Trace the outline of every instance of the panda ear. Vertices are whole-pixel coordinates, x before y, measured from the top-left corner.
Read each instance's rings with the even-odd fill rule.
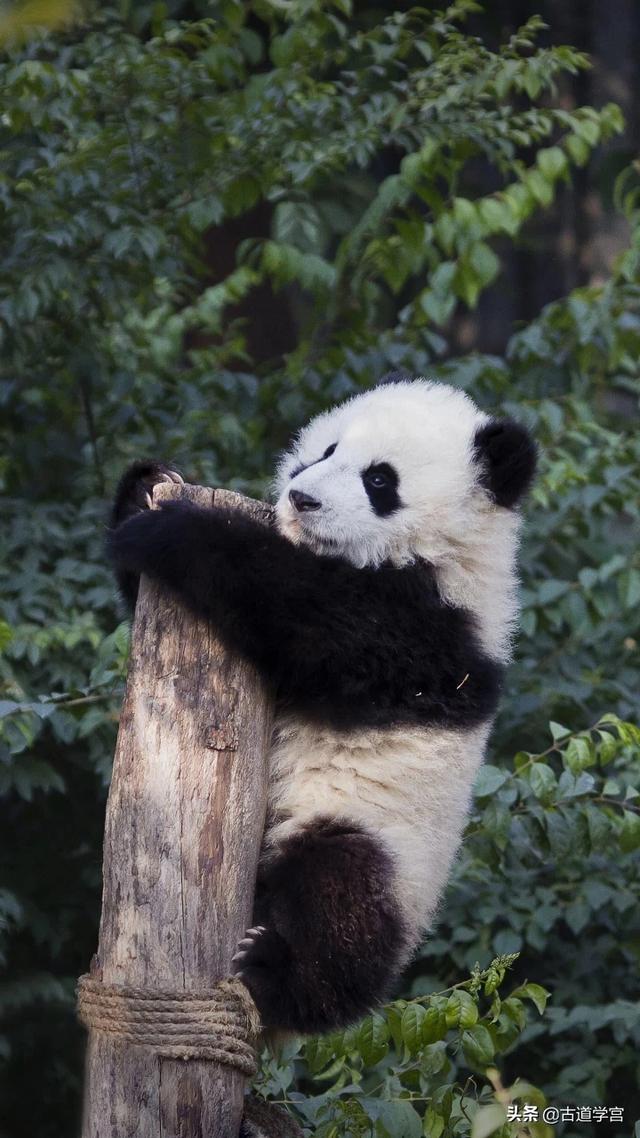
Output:
[[[377,382],[375,386],[380,386],[399,383],[412,382],[414,377],[406,373],[399,371],[390,371]]]
[[[537,446],[528,431],[518,423],[510,419],[499,420],[492,419],[477,430],[474,439],[474,451],[481,470],[480,482],[492,495],[497,505],[512,509],[518,504],[529,488],[534,477],[537,463]]]

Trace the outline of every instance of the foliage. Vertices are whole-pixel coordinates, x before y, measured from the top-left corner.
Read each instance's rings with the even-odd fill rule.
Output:
[[[292,1064],[266,1056],[261,1089],[296,1112],[318,1138],[340,1135],[428,1135],[438,1138],[441,1133],[469,1134],[476,1115],[494,1094],[491,1082],[483,1073],[488,1069],[493,1080],[497,1073],[489,1064],[517,1037],[525,1019],[525,1001],[531,1001],[541,1013],[549,994],[537,984],[518,985],[504,1000],[498,993],[506,971],[515,960],[508,955],[495,958],[484,971],[476,964],[469,979],[443,991],[396,1002],[365,1018],[362,1023],[339,1034],[325,1036],[307,1043]],[[295,1077],[300,1082],[328,1084],[326,1090],[310,1095],[289,1089]],[[512,1089],[511,1100],[527,1092],[540,1104],[545,1100],[535,1089],[523,1084]],[[472,1071],[462,1086],[452,1080],[460,1068]],[[536,1127],[538,1138],[547,1138],[547,1127]],[[506,1123],[506,1113],[502,1108],[500,1125]]]
[[[77,13],[77,7],[74,0],[19,0],[15,3],[10,1],[0,4],[0,45],[15,46],[45,28],[51,29],[61,27],[71,22]]]
[[[505,1106],[514,1101],[540,1107],[540,1121],[524,1129],[536,1138],[550,1138],[553,1129],[542,1121],[542,1109],[549,1103],[613,1103],[604,1074],[608,1063],[616,1081],[634,1064],[640,1042],[637,1003],[625,997],[625,978],[635,962],[640,931],[632,874],[640,844],[640,792],[637,787],[640,729],[605,715],[592,729],[573,733],[552,722],[553,741],[542,754],[518,753],[512,769],[485,764],[475,785],[476,803],[443,927],[427,946],[427,958],[436,970],[449,953],[453,975],[472,968],[470,979],[424,996],[425,976],[413,980],[414,998],[398,1000],[346,1032],[312,1041],[279,1063],[265,1056],[262,1093],[291,1106],[320,1138],[367,1134],[420,1136],[499,1134],[503,1138],[524,1132],[506,1121]],[[548,1052],[544,1093],[519,1079],[506,1091],[496,1078],[495,1061],[511,1054],[518,1043],[539,1038]],[[552,992],[524,978],[505,995],[502,990],[505,971],[528,949]],[[593,956],[605,963],[611,975],[607,992],[593,982]],[[588,1035],[592,1060],[571,1062],[577,1037]],[[473,960],[500,947],[502,953],[482,972]],[[297,1087],[328,1083],[324,1091],[306,1096]],[[610,1029],[614,1040],[609,1047],[597,1039],[603,1028]],[[575,941],[588,927],[588,944],[581,948]],[[501,909],[495,895],[497,886],[508,903]],[[628,861],[626,886],[619,881]]]
[[[95,949],[103,805],[128,644],[102,554],[106,493],[129,458],[150,452],[179,463],[194,480],[262,493],[286,434],[318,409],[365,386],[391,366],[440,377],[468,390],[485,406],[526,418],[542,445],[542,471],[528,508],[523,570],[523,632],[465,844],[438,926],[409,972],[405,997],[344,1034],[266,1060],[261,1090],[288,1103],[321,1135],[502,1135],[508,1095],[531,1094],[530,1102],[620,1103],[631,1113],[637,1065],[637,1007],[627,981],[638,956],[638,735],[632,726],[638,687],[640,442],[635,428],[640,350],[640,226],[637,170],[619,181],[618,205],[630,222],[631,244],[607,283],[577,291],[511,337],[503,357],[447,357],[448,319],[499,281],[500,254],[599,144],[621,128],[619,112],[556,105],[556,84],[587,65],[570,47],[539,47],[536,17],[496,51],[463,30],[470,2],[446,10],[350,9],[347,0],[122,5],[91,10],[84,24],[6,52],[0,63],[4,95],[0,139],[0,227],[6,254],[0,271],[2,516],[5,560],[0,567],[0,793],[3,797],[0,879],[0,1012],[0,1089],[15,1137],[70,1133],[81,1078],[80,1037],[71,1015],[73,984]],[[294,326],[290,346],[258,352],[252,337],[260,318],[274,338],[285,321]],[[491,173],[493,192],[476,191],[478,167]],[[475,963],[501,960],[479,985]],[[512,991],[499,974],[514,953]],[[542,1018],[543,987],[553,995]]]
[[[550,714],[569,724],[588,723],[595,709],[611,709],[624,717],[635,716],[637,706],[639,565],[638,545],[640,441],[621,413],[609,413],[618,406],[636,410],[640,345],[640,289],[616,276],[603,287],[577,290],[565,301],[549,306],[535,323],[512,337],[504,360],[475,356],[430,369],[433,374],[469,389],[489,407],[498,402],[503,410],[528,421],[543,450],[543,463],[530,506],[523,553],[522,628],[517,665],[509,678],[518,699],[506,699],[500,724],[509,748],[517,748],[524,734],[531,744],[540,740]]]
[[[8,446],[7,485],[43,490],[41,455],[47,453],[47,486],[98,493],[131,454],[149,447],[195,462],[198,477],[255,488],[271,461],[272,451],[314,406],[347,393],[411,344],[419,347],[424,369],[443,345],[433,328],[447,319],[459,299],[472,306],[500,268],[491,240],[517,234],[531,213],[552,201],[558,183],[621,125],[617,107],[564,109],[534,102],[553,89],[558,77],[585,67],[584,57],[570,48],[535,48],[540,21],[534,18],[496,53],[457,27],[468,4],[453,5],[446,15],[398,11],[366,28],[347,19],[347,5],[257,3],[253,6],[231,0],[214,6],[215,19],[161,24],[150,38],[132,34],[113,8],[100,8],[82,36],[32,46],[3,66],[5,144],[0,191],[8,253],[0,273],[0,314],[4,331],[6,442],[23,432],[24,447]],[[297,344],[285,360],[265,360],[261,384],[250,364],[244,326],[227,311],[262,284],[297,289]],[[202,260],[203,236],[210,228],[214,264],[223,224],[264,201],[273,213],[270,237],[245,237],[230,273],[210,284]],[[475,200],[465,188],[464,171],[480,159],[493,167],[501,189]],[[274,432],[267,413],[278,399],[280,422]],[[398,168],[380,181],[374,166]]]

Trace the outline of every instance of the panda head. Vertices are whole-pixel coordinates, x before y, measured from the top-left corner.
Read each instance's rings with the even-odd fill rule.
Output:
[[[372,390],[358,395],[314,419],[301,431],[293,447],[281,458],[276,479],[278,529],[293,542],[307,545],[317,553],[339,555],[356,565],[405,564],[421,557],[436,564],[470,554],[473,543],[488,544],[495,532],[495,518],[510,517],[528,488],[535,472],[536,448],[526,429],[511,420],[494,419],[479,410],[465,393],[447,385],[392,374]]]

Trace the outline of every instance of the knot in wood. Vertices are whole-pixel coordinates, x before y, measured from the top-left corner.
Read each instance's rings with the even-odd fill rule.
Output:
[[[205,744],[208,749],[221,751],[232,750],[237,750],[238,746],[238,731],[234,720],[230,716],[218,723],[208,724],[205,731]]]

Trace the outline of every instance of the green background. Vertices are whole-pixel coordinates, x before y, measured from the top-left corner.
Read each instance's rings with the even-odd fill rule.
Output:
[[[534,16],[517,30],[518,5],[457,3],[448,10],[304,0],[100,5],[50,32],[19,29],[25,6],[14,6],[12,34],[3,24],[0,206],[3,258],[0,269],[2,541],[0,651],[0,1132],[4,1138],[64,1138],[77,1132],[84,1041],[73,1015],[73,985],[96,947],[104,805],[126,662],[127,635],[104,556],[106,503],[123,466],[146,454],[174,462],[193,481],[265,494],[278,450],[310,415],[397,368],[455,383],[486,407],[527,422],[542,446],[541,475],[526,507],[521,635],[462,854],[437,926],[406,977],[401,1000],[348,1033],[265,1058],[260,1086],[322,1136],[516,1134],[495,1103],[490,1065],[528,1101],[625,1107],[625,1125],[567,1122],[554,1133],[628,1135],[633,1128],[638,1070],[638,850],[640,842],[638,731],[602,716],[634,720],[638,693],[640,225],[634,89],[625,69],[640,27],[626,4],[616,40],[604,7],[549,7],[550,29]],[[565,32],[597,51],[592,71],[582,50],[561,46]],[[612,89],[631,115],[607,102]]]

